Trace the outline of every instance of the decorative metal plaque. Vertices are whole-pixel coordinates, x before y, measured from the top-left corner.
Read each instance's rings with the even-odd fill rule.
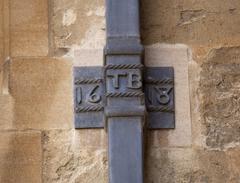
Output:
[[[104,100],[103,96],[104,92],[103,79],[103,71],[102,67],[75,67],[73,73],[74,71],[74,102],[75,124],[75,128],[102,128],[104,125],[104,112],[103,114],[104,108],[104,104],[103,100]]]
[[[107,92],[106,96],[109,97],[139,97],[143,96],[143,94],[141,90],[142,88],[142,78],[141,70],[144,66],[141,64],[121,64],[117,65],[107,65],[106,68],[106,77]]]
[[[149,67],[145,69],[144,78],[146,79],[144,80],[145,84],[145,98],[148,115],[147,114],[148,128],[151,129],[162,129],[175,128],[175,124],[174,101],[174,71],[172,67]]]
[[[144,91],[146,108],[148,113],[147,116],[147,127],[150,129],[171,129],[175,128],[174,97],[174,71],[172,67],[150,67],[144,68],[141,64],[132,65],[123,65],[108,65],[104,68],[100,67],[74,67],[74,104],[75,124],[75,128],[104,128],[105,124],[104,123],[105,115],[109,113],[115,113],[114,108],[106,109],[106,102],[105,97],[139,97],[144,94],[138,89],[143,87],[139,86],[141,77],[139,69],[144,69]],[[126,115],[132,115],[136,113],[134,109],[126,111],[122,108],[122,113],[126,113]],[[104,81],[104,71],[106,75],[106,81]],[[105,92],[105,84],[107,87],[107,92]],[[104,115],[104,109],[106,110]]]

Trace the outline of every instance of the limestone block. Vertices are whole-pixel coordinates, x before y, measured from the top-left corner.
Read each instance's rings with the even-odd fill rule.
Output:
[[[14,127],[13,122],[14,114],[14,102],[13,98],[9,95],[1,95],[0,93],[0,128],[1,130],[6,129],[13,129]]]
[[[167,146],[168,147],[187,147],[191,146],[191,127],[190,104],[189,84],[188,73],[188,65],[189,61],[188,54],[189,51],[187,47],[183,45],[172,45],[158,44],[154,45],[145,47],[145,66],[173,66],[175,74],[175,113],[176,129],[172,130],[164,130],[148,131],[148,142],[150,146],[159,147]]]
[[[72,80],[71,62],[65,60],[45,58],[27,59],[22,58],[20,59],[13,59],[10,66],[10,93],[15,101],[14,114],[14,120],[13,124],[16,128],[21,129],[70,129],[73,125],[73,113]]]
[[[104,62],[103,58],[104,50],[102,49],[87,49],[81,48],[83,49],[76,49],[74,52],[74,63],[73,61],[74,66],[103,66],[103,62]]]
[[[239,153],[240,153],[239,149],[230,149],[232,150],[224,151],[214,151],[200,150],[196,150],[193,156],[193,167],[194,167],[191,173],[192,174],[187,175],[188,177],[189,182],[205,182],[216,183],[214,182],[223,183],[235,183],[239,182],[240,172],[239,165]]]
[[[190,176],[193,168],[192,161],[193,152],[191,149],[187,148],[188,149],[176,148],[167,149],[161,148],[150,148],[146,150],[146,164],[145,171],[146,183],[170,183],[191,182],[189,178],[189,174]]]
[[[84,129],[82,130],[74,130],[74,133],[71,133],[74,135],[75,139],[74,145],[76,149],[85,149],[83,148],[92,149],[106,149],[107,147],[107,132],[103,129]]]
[[[95,0],[91,1],[85,0],[80,0],[76,1],[72,0],[53,0],[52,3],[52,11],[51,18],[53,46],[55,47],[55,54],[67,54],[68,50],[79,48],[103,48],[105,41],[105,4],[103,0]]]
[[[1,130],[10,129],[14,129],[13,121],[14,115],[14,100],[10,94],[9,96],[9,74],[10,60],[7,60],[2,66],[2,67],[0,70],[0,128]]]
[[[237,0],[204,0],[198,1],[186,0],[182,1],[172,0],[142,0],[141,18],[142,32],[142,36],[144,44],[151,44],[159,42],[176,43],[183,43],[193,45],[207,45],[230,44],[238,44],[240,39],[240,35],[238,31],[240,28],[239,11],[240,5]]]
[[[21,0],[23,1],[15,0],[10,0],[10,26],[11,48],[11,56],[15,57],[20,56],[46,56],[48,53],[48,0]]]
[[[149,148],[146,152],[146,166],[145,170],[146,174],[146,183],[157,183],[161,182],[166,183],[186,182],[197,183],[227,183],[235,183],[239,182],[240,173],[239,154],[240,152],[237,148],[226,151],[211,151],[202,149],[180,148]]]
[[[41,137],[41,133],[36,131],[22,132],[3,132],[3,130],[0,134],[0,182],[9,183],[26,183],[28,182],[41,183],[41,179],[42,171],[41,167],[42,165],[42,160]]]
[[[44,132],[44,137],[43,146],[44,150],[43,175],[43,179],[45,183],[106,183],[108,182],[107,163],[107,155],[105,145],[105,132],[102,130],[68,130],[70,131],[62,130],[52,130]]]
[[[193,128],[199,128],[195,130],[194,144],[198,146],[201,145],[206,148],[210,149],[223,150],[235,147],[239,147],[240,142],[239,129],[240,129],[239,118],[240,114],[239,109],[240,104],[239,97],[240,96],[239,91],[240,85],[239,81],[240,73],[240,47],[221,47],[223,48],[212,49],[201,64],[199,62],[198,66],[200,70],[200,73],[198,85],[194,92],[197,94],[194,100],[197,100],[199,104],[199,120],[193,120]],[[198,143],[201,139],[202,143]]]
[[[0,71],[1,69],[1,64],[3,63],[4,47],[3,48],[4,44],[4,34],[3,30],[4,32],[3,23],[3,18],[4,20],[3,16],[4,12],[3,5],[3,1],[1,1],[0,4]]]
[[[1,41],[2,47],[2,61],[1,59],[0,63],[4,63],[9,56],[10,54],[10,39],[9,35],[10,21],[10,15],[9,4],[10,4],[9,0],[2,0],[1,2],[2,6],[3,10],[2,8],[1,22],[2,36],[3,36]]]
[[[0,72],[0,94],[7,95],[9,94],[9,80],[10,64],[11,60],[8,58],[6,59],[5,59],[3,64],[1,65]]]
[[[3,84],[3,73],[0,69],[0,94],[2,94]]]
[[[3,40],[0,36],[0,64],[2,64],[4,59],[4,52],[3,54],[4,50],[3,52],[4,49],[2,40]]]

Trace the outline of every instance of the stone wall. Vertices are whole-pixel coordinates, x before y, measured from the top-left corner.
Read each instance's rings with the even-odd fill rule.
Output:
[[[239,107],[239,73],[240,55],[239,42],[240,36],[239,31],[240,11],[239,2],[234,0],[195,1],[157,0],[156,1],[142,0],[142,36],[144,44],[151,45],[161,42],[172,44],[181,43],[187,45],[191,51],[189,54],[189,78],[191,109],[191,144],[190,148],[183,148],[175,150],[171,149],[166,150],[164,155],[159,158],[154,154],[152,158],[154,162],[162,163],[167,162],[163,168],[160,166],[152,169],[156,171],[152,177],[160,176],[158,181],[154,177],[152,182],[160,182],[161,177],[157,171],[169,172],[171,176],[166,176],[163,182],[191,182],[236,183],[240,181],[240,162],[238,158],[240,154]],[[176,166],[178,171],[183,171],[179,177],[173,179],[168,177],[176,176]],[[179,167],[174,164],[181,164]],[[168,162],[164,156],[168,157]]]
[[[103,65],[102,54],[105,41],[105,5],[103,0],[0,0],[0,161],[0,182],[7,183],[108,183],[107,148],[107,138],[104,130],[75,130],[73,126],[72,81],[72,66]],[[147,137],[145,164],[145,183],[238,183],[240,179],[240,125],[239,121],[240,75],[240,5],[238,0],[141,0],[141,20],[142,40],[145,46],[145,64],[151,66],[172,66],[175,68],[176,130],[149,131]]]

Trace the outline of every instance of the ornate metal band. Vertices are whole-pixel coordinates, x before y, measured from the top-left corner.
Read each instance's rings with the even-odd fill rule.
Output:
[[[76,113],[87,112],[94,112],[103,111],[104,107],[101,105],[97,105],[99,106],[90,106],[80,107],[76,107],[75,110]]]
[[[97,84],[102,82],[102,79],[92,78],[78,78],[80,79],[76,79],[75,82],[76,85],[83,84]]]
[[[142,69],[144,66],[141,64],[120,64],[116,65],[108,64],[110,65],[106,65],[105,68],[106,69]]]
[[[151,129],[160,129],[173,128],[175,127],[174,100],[174,71],[172,67],[155,67],[153,68],[146,68],[144,72],[144,77],[145,86],[144,84],[145,96],[145,101],[147,110],[149,113],[148,117],[147,115],[148,121],[148,128]]]
[[[147,106],[147,111],[152,112],[174,112],[174,111],[173,107],[169,106]]]
[[[173,68],[165,67],[152,68],[146,67],[144,70],[143,79],[140,69],[144,66],[141,64],[125,64],[115,65],[111,64],[104,67],[105,68],[98,67],[84,68],[74,68],[74,96],[75,128],[102,128],[106,125],[104,120],[106,116],[131,116],[129,115],[137,116],[142,114],[142,110],[137,110],[138,105],[134,105],[134,102],[141,100],[141,104],[144,97],[145,99],[146,110],[150,113],[147,116],[149,130],[150,129],[175,128],[174,101],[174,85]],[[121,107],[113,110],[112,106],[105,106],[105,102],[112,103],[117,103],[115,107]],[[129,102],[131,105],[129,110],[128,106]],[[135,112],[137,111],[141,111],[140,113]]]
[[[106,97],[140,97],[144,96],[144,93],[142,92],[118,92],[114,93],[108,93],[107,92]]]
[[[155,80],[157,79],[148,78],[144,81],[146,82],[144,83],[157,85],[162,84],[173,84],[174,82],[173,78],[166,78]]]

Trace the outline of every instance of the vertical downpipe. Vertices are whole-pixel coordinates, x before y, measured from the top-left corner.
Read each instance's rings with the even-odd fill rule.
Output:
[[[143,48],[140,42],[139,19],[139,0],[106,0],[107,40],[105,50],[105,64],[106,98],[106,103],[105,113],[107,118],[106,123],[108,133],[109,153],[109,183],[143,183],[143,129],[145,109],[144,104],[144,100],[142,90],[142,81],[141,56]]]

